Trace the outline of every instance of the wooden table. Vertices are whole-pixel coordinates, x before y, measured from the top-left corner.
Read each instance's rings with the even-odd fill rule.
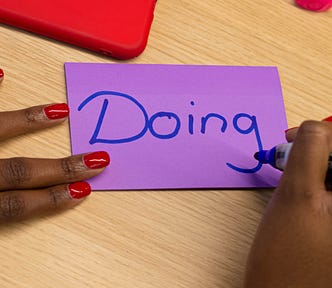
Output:
[[[54,216],[0,227],[0,287],[56,287],[177,288],[241,287],[245,264],[250,245],[263,210],[271,194],[269,190],[245,191],[208,190],[204,191],[159,191],[94,193],[80,206],[70,211]],[[157,4],[148,46],[143,54],[128,63],[161,63],[278,66],[282,84],[289,126],[296,126],[305,119],[322,119],[332,114],[332,10],[324,13],[313,13],[297,8],[291,0],[272,1],[160,0]],[[90,62],[116,62],[111,59],[5,26],[0,26],[0,66],[6,72],[5,80],[0,86],[1,110],[13,110],[39,104],[66,101],[66,94],[63,63],[67,61]],[[63,157],[70,154],[68,123],[55,128],[31,135],[22,136],[1,144],[0,157],[26,156],[31,157]]]

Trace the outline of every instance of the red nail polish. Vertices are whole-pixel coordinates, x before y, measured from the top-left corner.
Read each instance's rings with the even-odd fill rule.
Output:
[[[54,120],[59,119],[61,119],[67,117],[69,114],[69,108],[67,104],[65,103],[58,103],[60,104],[56,104],[48,106],[47,105],[44,109],[44,112],[48,119]]]
[[[289,128],[284,131],[286,133],[290,131],[291,130],[299,128],[297,127],[291,127],[293,128]]]
[[[90,185],[86,182],[75,182],[77,183],[72,183],[68,185],[68,191],[72,198],[76,199],[80,199],[87,196],[91,193],[91,189]]]
[[[323,121],[332,122],[332,116],[330,116],[322,120]]]
[[[104,151],[96,151],[98,152],[94,152],[84,155],[83,159],[85,164],[88,168],[93,169],[103,168],[109,165],[110,161],[110,158],[108,153]]]
[[[3,80],[4,76],[4,72],[1,68],[0,70],[0,82]]]

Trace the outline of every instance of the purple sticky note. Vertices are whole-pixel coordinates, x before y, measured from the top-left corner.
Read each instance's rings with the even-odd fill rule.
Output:
[[[93,189],[100,190],[169,189],[204,188],[230,188],[275,187],[280,177],[280,172],[267,165],[260,165],[253,157],[254,153],[261,149],[269,149],[275,145],[284,142],[284,131],[287,127],[284,105],[277,67],[244,67],[222,66],[116,64],[65,63],[67,85],[68,101],[71,110],[70,117],[70,125],[72,153],[77,154],[101,150],[108,151],[111,157],[111,163],[104,172],[89,181]]]

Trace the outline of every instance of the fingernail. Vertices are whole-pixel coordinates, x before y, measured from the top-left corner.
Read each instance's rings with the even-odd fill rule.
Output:
[[[332,116],[330,116],[326,118],[321,121],[325,121],[332,122]]]
[[[83,159],[85,164],[88,168],[93,169],[103,168],[109,165],[110,161],[110,158],[108,153],[104,151],[96,151],[98,152],[94,152],[84,155]]]
[[[90,185],[86,182],[75,182],[77,183],[72,183],[68,185],[68,190],[71,197],[75,199],[80,199],[87,196],[91,193],[91,189]]]
[[[67,117],[69,114],[69,108],[67,104],[65,103],[58,103],[60,104],[55,104],[48,106],[47,105],[44,109],[44,112],[48,119],[52,120],[61,119]]]
[[[0,82],[3,80],[4,76],[4,72],[1,68],[0,70]]]
[[[289,128],[284,131],[286,133],[290,131],[291,130],[299,128],[297,127],[291,127],[293,128]]]

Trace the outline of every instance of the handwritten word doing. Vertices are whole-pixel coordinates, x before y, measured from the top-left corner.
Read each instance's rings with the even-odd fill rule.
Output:
[[[148,129],[154,137],[161,139],[170,139],[177,136],[181,127],[181,121],[178,115],[172,112],[166,112],[162,111],[154,114],[150,117],[142,104],[132,96],[122,93],[114,91],[98,91],[85,99],[79,106],[77,111],[80,111],[89,103],[96,98],[108,96],[109,97],[120,97],[133,103],[140,111],[144,119],[145,125],[139,133],[130,137],[118,139],[107,139],[99,138],[99,134],[109,105],[108,99],[104,99],[101,111],[94,131],[89,143],[92,144],[98,143],[113,144],[118,144],[132,142],[139,139],[147,133]],[[235,130],[241,134],[248,134],[253,132],[257,142],[258,150],[262,150],[263,148],[259,132],[257,121],[255,116],[244,113],[237,113],[233,119],[233,126]],[[158,118],[162,118],[166,117],[170,120],[175,120],[176,125],[174,129],[171,133],[165,134],[157,133],[154,127],[154,123]],[[201,118],[201,127],[200,132],[205,135],[206,131],[206,127],[209,119],[219,119],[222,123],[220,130],[222,133],[226,132],[227,126],[228,124],[226,118],[219,114],[215,113],[210,113]],[[227,166],[236,171],[244,173],[254,173],[261,169],[262,165],[260,162],[253,168],[240,168],[230,163],[226,163]],[[194,116],[190,113],[188,116],[188,130],[189,134],[194,134]],[[242,129],[239,125],[239,120],[244,119],[250,120],[251,123],[247,129]],[[193,100],[190,105],[194,105]]]

